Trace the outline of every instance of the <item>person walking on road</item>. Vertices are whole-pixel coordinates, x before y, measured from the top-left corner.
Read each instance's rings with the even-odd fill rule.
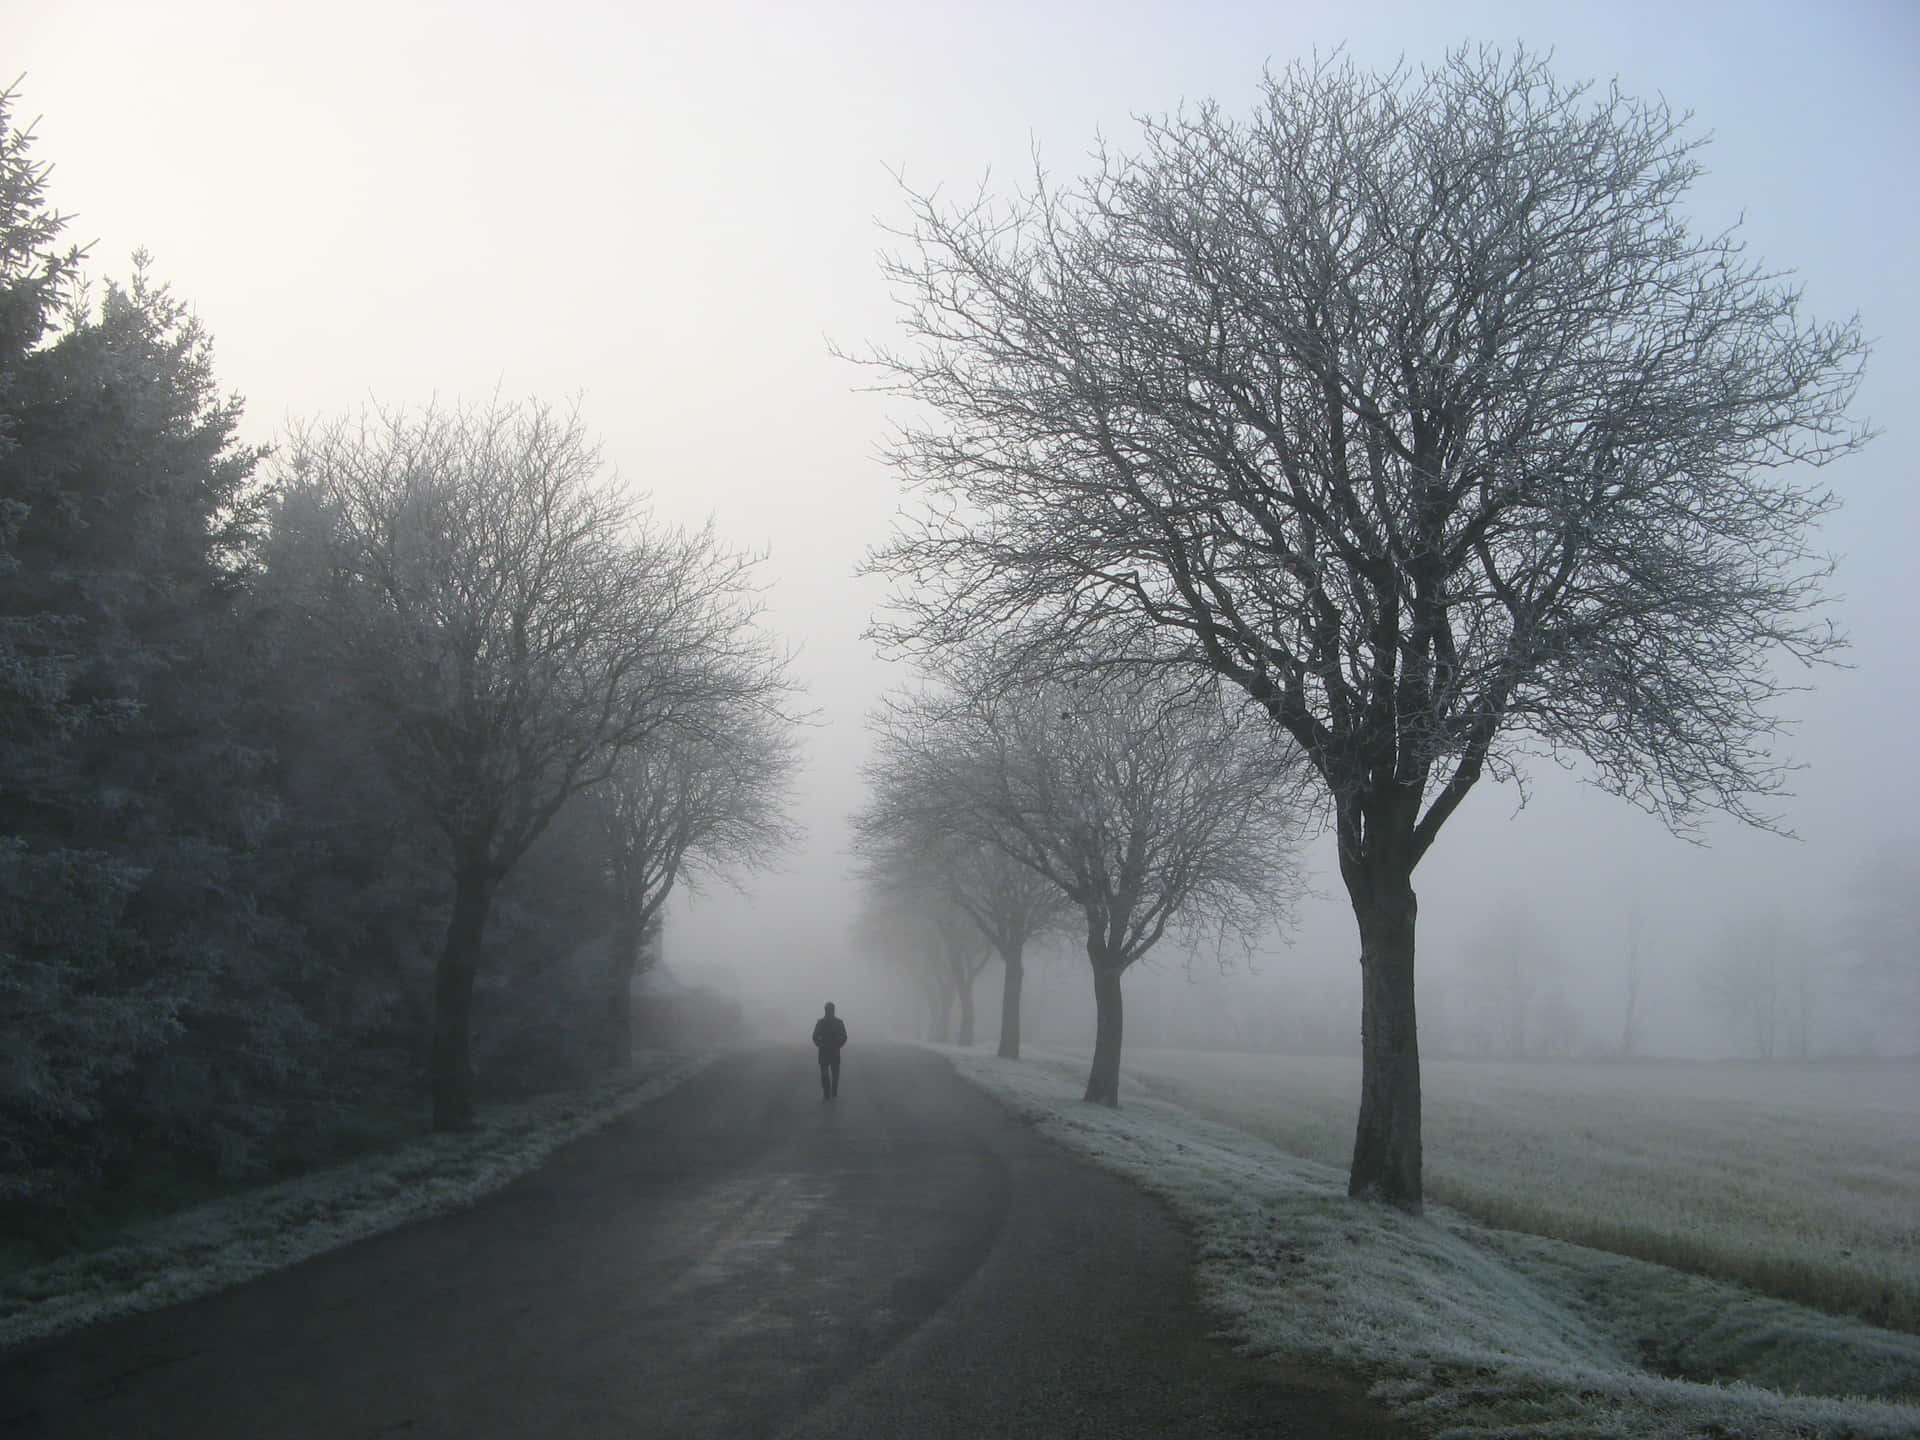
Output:
[[[841,1066],[841,1050],[848,1038],[845,1023],[836,1017],[834,1003],[827,1002],[821,1019],[816,1021],[811,1037],[818,1051],[823,1100],[831,1100],[837,1095]]]

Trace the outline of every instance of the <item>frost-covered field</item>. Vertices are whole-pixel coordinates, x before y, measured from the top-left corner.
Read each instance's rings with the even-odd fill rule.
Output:
[[[472,1132],[429,1136],[325,1170],[202,1205],[130,1230],[113,1246],[84,1253],[0,1278],[0,1347],[62,1332],[124,1313],[158,1308],[207,1294],[413,1221],[462,1208],[539,1166],[554,1150],[679,1085],[712,1061],[712,1054],[636,1052],[632,1075],[596,1090],[545,1096],[519,1105],[481,1108]]]
[[[1429,1062],[1423,1065],[1425,1172],[1429,1196],[1495,1224],[1736,1280],[1777,1296],[1911,1330],[1920,1330],[1920,1064],[1590,1064]],[[1359,1072],[1358,1060],[1142,1050],[1129,1055],[1127,1070],[1158,1093],[1307,1158],[1344,1167],[1351,1151]]]
[[[1345,1199],[1343,1169],[1287,1153],[1249,1133],[1210,1120],[1126,1080],[1118,1113],[1082,1103],[1084,1060],[1056,1056],[1010,1064],[981,1053],[944,1049],[961,1071],[1045,1132],[1163,1196],[1194,1229],[1202,1290],[1243,1348],[1292,1362],[1362,1371],[1374,1379],[1374,1394],[1428,1432],[1449,1437],[1583,1437],[1658,1440],[1737,1435],[1749,1440],[1890,1440],[1920,1436],[1920,1337],[1887,1331],[1634,1259],[1483,1225],[1436,1204],[1420,1219]]]

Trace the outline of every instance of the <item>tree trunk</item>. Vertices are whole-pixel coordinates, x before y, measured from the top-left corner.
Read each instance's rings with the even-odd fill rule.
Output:
[[[1370,883],[1352,897],[1362,943],[1362,1089],[1349,1189],[1350,1197],[1382,1200],[1416,1214],[1422,1209],[1421,1101],[1414,974],[1417,903],[1408,870],[1383,874],[1378,866],[1369,877]]]
[[[624,916],[615,926],[611,941],[611,958],[605,1034],[607,1068],[614,1073],[623,1073],[631,1067],[633,1041],[631,985],[637,969],[642,940],[640,930],[629,917]]]
[[[1084,1099],[1117,1109],[1123,1018],[1119,967],[1106,963],[1103,956],[1094,960],[1093,971],[1097,1021],[1095,1050]]]
[[[470,1058],[470,1040],[472,995],[484,928],[493,895],[494,881],[490,868],[484,863],[462,865],[456,873],[454,903],[436,975],[434,1024],[430,1068],[434,1130],[461,1130],[471,1127],[473,1114],[473,1081]]]
[[[955,996],[953,987],[947,983],[934,982],[929,988],[931,1038],[934,1043],[948,1044],[951,1033],[952,1007]]]
[[[975,1042],[975,1030],[976,1012],[974,992],[974,977],[965,957],[961,956],[955,969],[954,978],[960,1004],[960,1028],[957,1044],[962,1047],[971,1047]]]
[[[1626,1003],[1621,1044],[1622,1059],[1633,1059],[1637,1050],[1637,1012],[1641,982],[1640,947],[1642,918],[1637,903],[1629,916],[1629,948]]]
[[[1021,995],[1024,976],[1023,947],[1017,945],[1003,953],[1005,968],[1002,997],[998,1054],[999,1058],[1016,1060],[1020,1058]]]
[[[1803,1061],[1811,1059],[1811,1024],[1812,986],[1804,957],[1801,957],[1797,974],[1797,989],[1796,1044],[1798,1058]]]

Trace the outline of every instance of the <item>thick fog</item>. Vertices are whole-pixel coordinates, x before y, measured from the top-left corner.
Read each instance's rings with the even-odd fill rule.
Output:
[[[290,418],[449,397],[575,396],[623,477],[669,519],[715,524],[731,543],[766,551],[768,623],[791,642],[815,718],[794,805],[809,838],[787,869],[677,901],[664,949],[675,974],[737,990],[758,1022],[802,1039],[822,999],[837,1000],[855,1034],[912,1028],[910,997],[852,954],[847,814],[862,801],[863,716],[900,674],[862,636],[885,588],[855,571],[903,499],[877,452],[897,408],[833,350],[893,339],[895,318],[875,256],[906,217],[896,178],[953,193],[1017,183],[1034,162],[1074,175],[1097,134],[1127,144],[1132,116],[1213,97],[1230,110],[1250,104],[1262,67],[1342,46],[1363,66],[1432,61],[1464,39],[1552,50],[1557,71],[1668,99],[1715,137],[1689,206],[1702,230],[1740,222],[1752,253],[1798,272],[1813,316],[1838,321],[1857,311],[1877,343],[1856,408],[1885,433],[1825,476],[1845,500],[1824,541],[1839,558],[1832,619],[1852,636],[1847,668],[1792,674],[1794,796],[1777,807],[1794,840],[1718,819],[1685,840],[1540,754],[1523,787],[1482,782],[1418,871],[1424,1043],[1443,1052],[1508,1054],[1500,997],[1526,997],[1527,1049],[1578,1056],[1621,1047],[1632,955],[1638,953],[1637,1052],[1708,1056],[1748,1053],[1748,1024],[1715,1000],[1715,971],[1773,945],[1805,1019],[1781,1053],[1912,1052],[1920,1017],[1892,1010],[1858,971],[1860,914],[1920,876],[1920,770],[1912,761],[1920,685],[1912,396],[1920,382],[1920,296],[1914,281],[1920,28],[1906,4],[1537,7],[1525,4],[1236,5],[538,5],[90,3],[5,5],[5,50],[75,239],[94,240],[90,269],[119,276],[139,246],[212,332],[221,382],[246,396],[248,438],[269,443]],[[1127,979],[1129,1043],[1358,1046],[1357,941],[1324,838],[1309,849],[1316,889],[1292,933],[1249,956],[1163,952]],[[1029,989],[1033,1042],[1087,1044],[1092,1004],[1070,948],[1039,963]],[[989,1036],[995,970],[979,991]]]

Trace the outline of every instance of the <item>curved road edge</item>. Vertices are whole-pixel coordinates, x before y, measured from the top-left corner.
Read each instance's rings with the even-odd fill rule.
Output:
[[[1238,1248],[1222,1231],[1221,1207],[1201,1204],[1153,1171],[1194,1157],[1175,1153],[1188,1147],[1145,1135],[1128,1135],[1117,1148],[1109,1148],[1111,1126],[1129,1129],[1130,1109],[1144,1100],[1155,1113],[1176,1112],[1197,1131],[1230,1134],[1264,1150],[1271,1147],[1251,1136],[1194,1114],[1121,1074],[1122,1107],[1117,1111],[1095,1106],[1096,1116],[1075,1118],[1086,1103],[1077,1098],[1084,1078],[1085,1058],[1041,1050],[1012,1063],[980,1050],[915,1040],[914,1047],[948,1061],[956,1077],[1055,1149],[1120,1181],[1165,1210],[1190,1243],[1192,1297],[1206,1318],[1205,1361],[1224,1374],[1237,1374],[1248,1382],[1319,1400],[1338,1431],[1387,1440],[1416,1433],[1379,1385],[1384,1372],[1366,1356],[1345,1360],[1324,1345],[1290,1351],[1259,1332],[1220,1255]],[[1243,1194],[1225,1208],[1243,1206],[1254,1198]],[[1011,1063],[1020,1079],[1003,1069]]]
[[[727,1051],[636,1051],[633,1073],[589,1090],[545,1095],[510,1106],[483,1107],[474,1130],[452,1135],[431,1134],[336,1165],[210,1202],[139,1226],[111,1246],[26,1269],[0,1280],[0,1351],[65,1334],[108,1319],[198,1299],[405,1225],[464,1209],[545,1164],[556,1150],[679,1088]]]

